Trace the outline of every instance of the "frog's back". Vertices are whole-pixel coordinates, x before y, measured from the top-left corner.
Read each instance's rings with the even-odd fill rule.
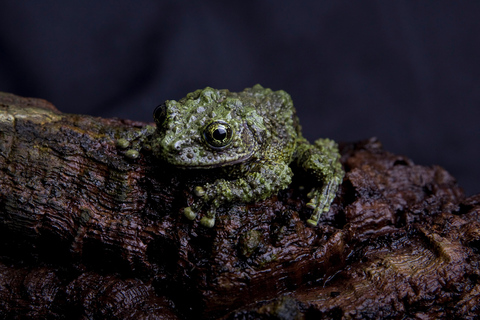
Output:
[[[269,134],[264,144],[264,157],[281,162],[290,162],[295,149],[296,143],[301,136],[299,123],[293,103],[289,94],[282,90],[274,91],[268,88],[264,88],[259,85],[255,86],[244,91],[255,99],[258,114],[263,117],[265,125]]]

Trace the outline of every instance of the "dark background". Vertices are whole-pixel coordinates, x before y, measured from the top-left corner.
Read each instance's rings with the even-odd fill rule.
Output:
[[[258,83],[276,90],[283,89],[292,95],[307,138],[329,137],[339,141],[355,141],[373,136],[379,137],[388,151],[406,155],[422,165],[440,164],[453,174],[468,194],[480,192],[479,146],[480,142],[480,1],[236,1],[100,1],[2,0],[0,7],[0,90],[50,100],[63,112],[150,121],[153,108],[165,99],[179,99],[192,90],[209,86],[237,91]]]

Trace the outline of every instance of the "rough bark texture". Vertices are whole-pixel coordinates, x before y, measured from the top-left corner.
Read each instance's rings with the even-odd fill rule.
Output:
[[[215,172],[181,171],[159,162],[146,150],[138,160],[130,160],[115,145],[115,139],[123,135],[134,136],[145,124],[61,113],[45,101],[0,94],[0,318],[19,319],[216,319],[342,319],[429,319],[474,318],[480,316],[480,275],[478,269],[480,249],[480,194],[466,199],[454,179],[443,168],[414,165],[408,158],[386,152],[375,139],[341,146],[346,177],[330,212],[323,216],[317,228],[308,227],[305,222],[310,213],[305,204],[310,183],[307,176],[297,174],[290,188],[271,198],[257,203],[237,204],[221,210],[214,229],[207,229],[183,217],[179,212],[190,200],[191,187],[215,177]]]

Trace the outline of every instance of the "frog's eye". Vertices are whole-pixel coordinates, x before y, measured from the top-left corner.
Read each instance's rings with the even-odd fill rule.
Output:
[[[167,113],[166,110],[167,110],[166,105],[165,103],[162,104],[156,107],[153,113],[154,120],[157,125],[158,126],[162,125],[165,122]]]
[[[204,138],[206,142],[210,147],[215,148],[223,148],[230,144],[232,140],[233,135],[233,131],[230,125],[223,121],[216,121],[211,123],[205,128],[204,133]]]

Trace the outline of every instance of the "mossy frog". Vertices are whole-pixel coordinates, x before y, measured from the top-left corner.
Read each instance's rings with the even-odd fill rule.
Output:
[[[177,101],[169,100],[155,109],[154,117],[157,128],[149,138],[154,156],[182,169],[209,169],[221,167],[226,174],[226,178],[220,178],[211,183],[198,186],[193,190],[196,200],[193,205],[183,208],[184,214],[191,221],[201,215],[200,223],[207,227],[214,227],[217,208],[236,202],[246,203],[264,199],[287,187],[291,182],[293,174],[290,165],[294,162],[309,173],[319,183],[308,195],[311,201],[306,205],[314,210],[308,222],[311,226],[316,226],[322,213],[328,211],[344,175],[336,142],[328,139],[320,139],[311,144],[302,136],[300,127],[290,95],[283,91],[275,91],[257,85],[237,93],[209,88],[198,90]]]

